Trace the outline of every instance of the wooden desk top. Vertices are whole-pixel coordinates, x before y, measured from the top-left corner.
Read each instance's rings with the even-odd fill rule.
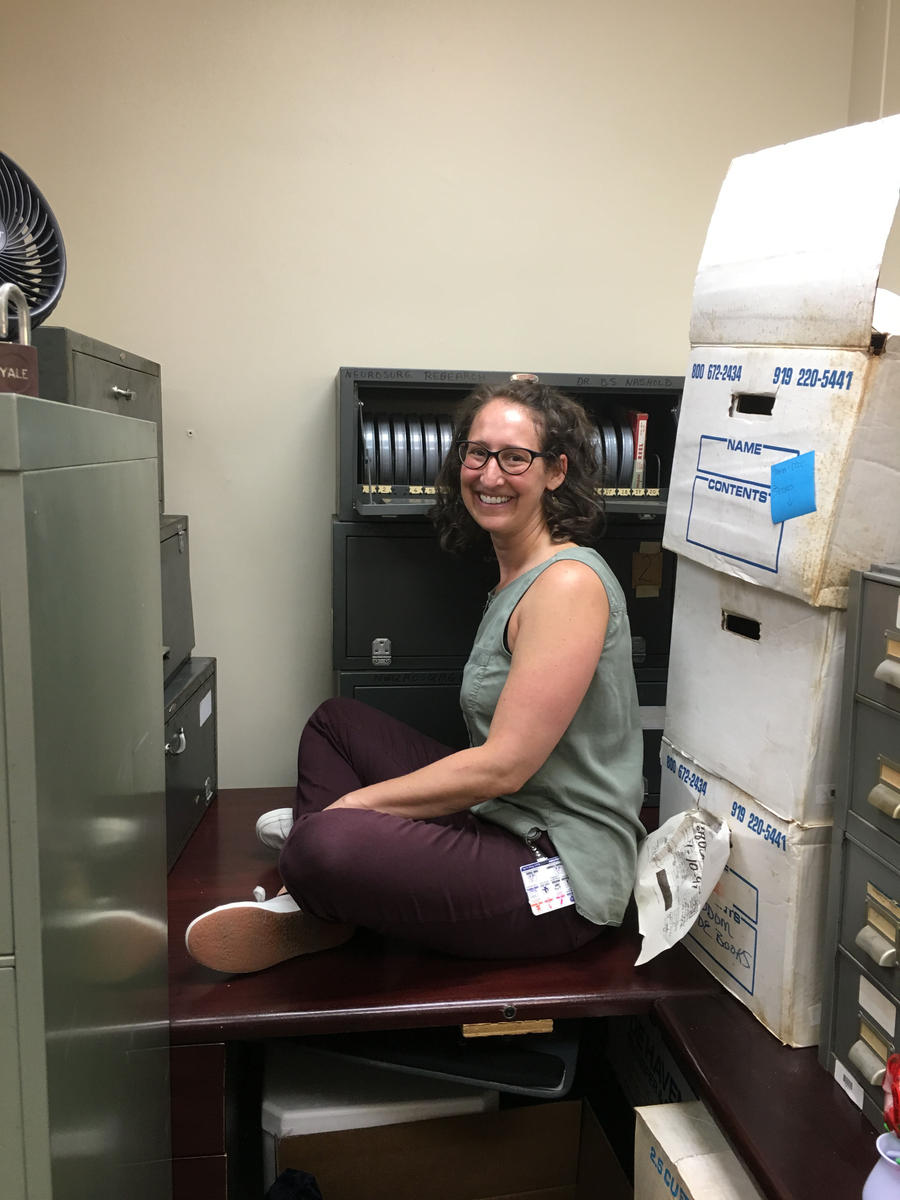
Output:
[[[680,946],[637,970],[633,967],[640,940],[634,928],[615,930],[579,951],[552,960],[493,962],[451,959],[362,933],[339,949],[285,963],[255,975],[226,977],[194,964],[184,949],[184,928],[195,915],[216,904],[251,897],[253,886],[261,883],[270,895],[279,885],[275,856],[257,843],[254,830],[257,814],[291,804],[292,788],[226,791],[213,803],[169,877],[171,1039],[174,1046],[332,1033],[448,1026],[471,1021],[501,1021],[512,1008],[517,1018],[610,1016],[654,1010],[677,1056],[769,1200],[818,1200],[819,1196],[857,1197],[875,1160],[874,1132],[817,1062],[815,1049],[793,1050],[783,1047]]]
[[[252,888],[260,883],[271,896],[280,884],[274,854],[256,842],[255,818],[264,811],[292,804],[293,788],[226,790],[213,802],[169,877],[171,1041],[175,1045],[383,1029],[406,1029],[508,1019],[575,1018],[643,1012],[661,997],[713,995],[720,987],[681,946],[636,970],[639,937],[635,927],[611,930],[578,951],[552,959],[493,962],[449,958],[361,931],[342,948],[292,960],[253,975],[224,977],[191,961],[184,947],[184,928],[196,915],[220,903],[252,898]]]
[[[816,1200],[821,1197],[850,1200],[861,1196],[864,1181],[877,1160],[876,1132],[817,1061],[816,1048],[792,1049],[782,1046],[742,1005],[725,993],[713,996],[662,999],[654,1009],[673,1049],[703,1099],[769,1200]]]

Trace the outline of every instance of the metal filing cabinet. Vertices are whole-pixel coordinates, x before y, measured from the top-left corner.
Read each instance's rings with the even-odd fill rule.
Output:
[[[841,775],[835,823],[827,926],[831,938],[827,953],[820,1059],[877,1129],[882,1128],[882,1082],[886,1057],[900,1049],[900,566],[890,565],[851,574],[841,727]]]
[[[0,396],[0,946],[0,1156],[3,1200],[94,1200],[101,1196],[138,1196],[143,1200],[166,1200],[171,1194],[168,1064],[168,1007],[162,737],[156,441],[152,425],[28,397],[4,394]]]
[[[42,326],[33,331],[32,341],[38,352],[40,391],[42,398],[155,422],[156,427],[159,510],[164,508],[163,453],[160,368],[157,363],[63,327]]]

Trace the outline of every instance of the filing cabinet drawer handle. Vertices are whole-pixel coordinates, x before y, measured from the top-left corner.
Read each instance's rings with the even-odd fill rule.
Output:
[[[186,749],[186,737],[183,728],[180,728],[175,736],[165,743],[165,754],[171,756],[177,756],[183,753]]]
[[[880,967],[895,967],[897,963],[897,953],[896,948],[893,944],[870,925],[865,925],[856,935],[854,940],[857,947],[865,953]]]
[[[128,389],[113,385],[111,391],[114,398],[129,401],[133,400],[136,394],[133,389]]]
[[[860,1072],[867,1083],[871,1086],[881,1086],[886,1072],[886,1065],[868,1045],[860,1039],[853,1044],[848,1053],[848,1058],[851,1064]]]
[[[900,819],[900,793],[888,784],[884,782],[880,782],[868,793],[867,800],[869,804],[894,820]]]

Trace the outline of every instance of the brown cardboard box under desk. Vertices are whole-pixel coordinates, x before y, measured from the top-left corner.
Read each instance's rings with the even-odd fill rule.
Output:
[[[392,1125],[291,1136],[278,1141],[277,1172],[293,1167],[314,1174],[324,1200],[456,1200],[584,1200],[602,1194],[605,1200],[629,1200],[634,1195],[591,1108],[581,1101],[565,1101]]]

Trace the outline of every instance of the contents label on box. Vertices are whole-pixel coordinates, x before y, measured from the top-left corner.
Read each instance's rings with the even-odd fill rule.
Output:
[[[797,457],[798,450],[752,439],[704,434],[700,436],[696,470],[687,521],[686,541],[772,572],[777,573],[783,530],[782,524],[773,525],[771,512],[773,475],[780,465]]]
[[[709,955],[749,996],[754,994],[756,972],[758,932],[754,919],[740,907],[737,896],[749,898],[753,914],[758,910],[758,893],[754,885],[726,866],[719,882],[710,896],[688,936],[704,953]]]

